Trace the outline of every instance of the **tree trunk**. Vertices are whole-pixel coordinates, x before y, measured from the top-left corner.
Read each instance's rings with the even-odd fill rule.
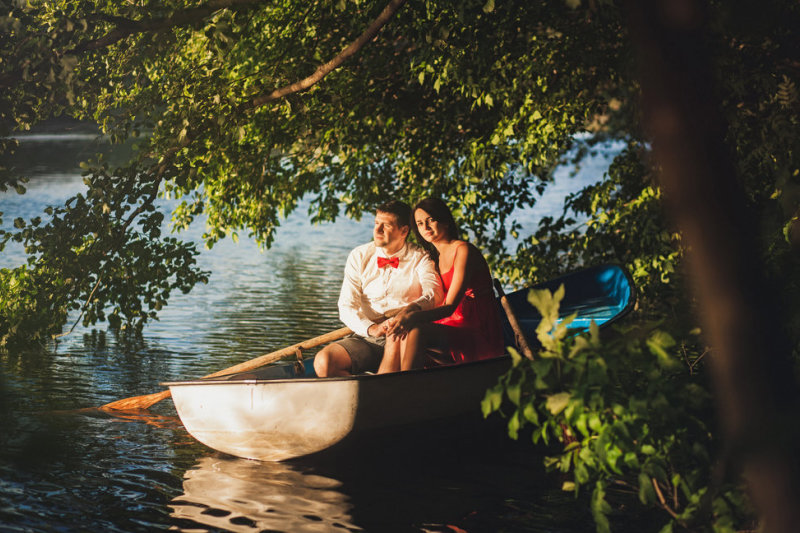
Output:
[[[798,394],[790,358],[790,345],[782,326],[783,322],[779,306],[764,277],[755,218],[746,210],[743,192],[736,178],[732,158],[724,143],[725,125],[714,95],[712,61],[706,44],[706,7],[698,0],[629,0],[630,29],[639,55],[644,127],[653,142],[653,154],[659,166],[667,213],[677,226],[688,249],[688,273],[699,304],[700,319],[713,350],[711,373],[726,450],[745,476],[751,496],[767,532],[795,532],[800,523],[798,449]]]

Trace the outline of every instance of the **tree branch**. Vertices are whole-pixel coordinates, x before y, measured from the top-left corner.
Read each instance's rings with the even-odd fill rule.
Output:
[[[651,478],[652,484],[654,488],[661,506],[671,517],[681,522],[679,516],[676,512],[676,510],[672,509],[666,501],[659,485],[655,478]]]
[[[274,90],[267,94],[254,98],[244,106],[244,109],[256,109],[268,103],[291,94],[307,90],[320,81],[328,74],[340,66],[345,60],[354,55],[368,42],[373,39],[376,35],[407,0],[391,0],[379,15],[361,35],[331,60],[324,64],[319,66],[313,74],[299,81]]]

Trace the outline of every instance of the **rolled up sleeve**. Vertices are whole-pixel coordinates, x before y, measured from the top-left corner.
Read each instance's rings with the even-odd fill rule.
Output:
[[[339,313],[341,321],[355,333],[362,336],[368,336],[367,330],[374,322],[369,319],[363,314],[361,296],[362,292],[360,272],[360,259],[354,250],[348,257],[345,269],[343,282],[338,303]]]

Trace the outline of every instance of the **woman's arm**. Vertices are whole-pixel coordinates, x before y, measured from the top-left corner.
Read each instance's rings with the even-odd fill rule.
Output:
[[[392,319],[386,335],[401,334],[422,323],[432,322],[449,316],[454,312],[463,298],[475,267],[475,254],[479,252],[474,247],[463,241],[457,245],[454,258],[453,277],[444,302],[441,306],[426,310],[405,310]]]

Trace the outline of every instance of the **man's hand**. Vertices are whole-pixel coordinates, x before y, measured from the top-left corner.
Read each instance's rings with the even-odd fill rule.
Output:
[[[367,332],[369,336],[374,337],[379,337],[386,336],[386,322],[378,324],[373,324],[368,328]]]

